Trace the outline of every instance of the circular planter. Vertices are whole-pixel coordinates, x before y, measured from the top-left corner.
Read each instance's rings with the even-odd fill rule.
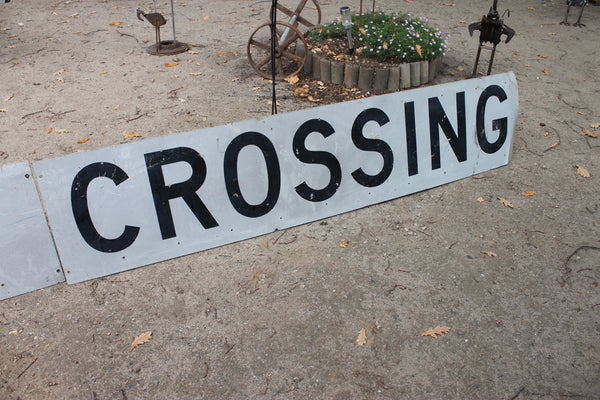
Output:
[[[332,61],[325,58],[310,49],[307,54],[303,69],[305,73],[309,74],[315,79],[329,83],[342,84],[347,87],[380,92],[387,91],[394,91],[417,87],[432,81],[440,71],[442,62],[442,56],[429,60],[394,65],[382,64],[378,67],[366,66],[356,62]],[[298,55],[304,56],[306,50],[303,46],[299,46],[295,49]]]

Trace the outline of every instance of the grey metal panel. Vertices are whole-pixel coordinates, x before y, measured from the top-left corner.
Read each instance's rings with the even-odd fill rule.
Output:
[[[68,282],[74,283],[218,246],[335,215],[440,185],[507,164],[510,157],[518,109],[518,91],[514,74],[508,73],[315,108],[222,126],[151,139],[37,162],[35,168],[51,226]],[[267,137],[275,149],[281,173],[281,187],[277,202],[268,214],[258,217],[242,216],[233,206],[225,186],[224,153],[239,134],[255,131]],[[169,200],[176,232],[176,237],[162,239],[145,160],[146,154],[180,147],[191,148],[200,154],[206,165],[206,178],[196,193],[219,225],[206,230],[181,198]],[[71,191],[75,176],[84,168],[95,163],[113,163],[128,175],[118,186],[108,175],[94,179],[87,189],[87,204],[95,229],[106,239],[117,239],[128,225],[140,229],[132,245],[122,250],[108,253],[96,250],[86,243],[79,231],[71,204]],[[308,120],[325,120],[336,131],[327,138],[314,131],[305,140],[306,149],[331,153],[339,162],[342,172],[341,182],[333,197],[316,203],[302,199],[294,189],[304,182],[314,188],[323,188],[330,180],[330,171],[323,165],[301,162],[294,153],[292,140],[299,127]],[[467,159],[460,163],[444,134],[440,132],[441,168],[432,168],[428,99],[438,98],[451,124],[457,129],[457,94],[465,92]],[[353,143],[351,132],[354,120],[361,112],[375,107],[385,112],[390,121],[382,126],[373,121],[365,124],[363,134],[366,138],[384,140],[394,152],[394,167],[388,178],[376,187],[360,186],[351,174],[361,168],[368,174],[376,174],[382,167],[382,156],[376,152],[360,150]],[[250,145],[241,150],[238,161],[239,183],[243,197],[250,204],[258,204],[265,198],[267,173],[265,159],[256,146]],[[475,116],[480,95],[490,85],[500,86],[508,95],[506,102],[492,96],[487,103],[485,122],[486,130],[493,136],[492,119],[506,118],[508,136],[503,146],[492,154],[484,153],[478,145]],[[408,176],[408,164],[405,106],[406,102],[414,102],[417,143],[418,174]],[[191,167],[185,161],[162,166],[166,185],[176,184],[190,179]]]
[[[49,230],[30,169],[27,161],[0,167],[0,300],[52,285],[65,280]]]

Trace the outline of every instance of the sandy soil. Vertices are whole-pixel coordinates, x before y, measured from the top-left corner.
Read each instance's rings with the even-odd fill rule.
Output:
[[[307,225],[80,284],[62,284],[0,302],[0,399],[322,398],[519,399],[600,399],[600,252],[599,139],[586,136],[582,129],[600,121],[599,7],[588,6],[583,15],[584,28],[558,25],[565,13],[564,1],[500,0],[500,8],[512,10],[506,23],[518,32],[512,43],[499,45],[494,72],[514,71],[518,80],[521,103],[512,163],[506,167],[390,202]],[[245,58],[246,41],[255,27],[268,20],[268,2],[222,1],[176,1],[177,39],[191,44],[193,52],[167,57],[150,56],[145,51],[155,38],[151,25],[135,19],[136,0],[15,0],[0,6],[0,134],[0,164],[38,160],[111,145],[269,115],[270,83],[259,78]],[[478,40],[468,36],[467,24],[486,14],[491,1],[380,0],[377,5],[389,11],[403,11],[430,18],[430,23],[452,36],[443,71],[433,84],[469,78]],[[316,106],[295,97],[289,84],[279,84],[279,113]],[[452,328],[443,338],[420,337],[420,332],[440,324]],[[335,18],[341,4],[322,0],[325,21]],[[154,334],[150,342],[129,351],[134,337],[149,330]],[[364,327],[368,343],[358,347],[354,340]],[[577,174],[577,165],[590,172],[590,179]],[[515,208],[505,207],[496,197],[508,199]],[[127,132],[139,133],[143,138],[123,138]],[[341,239],[350,241],[346,249],[339,246]]]

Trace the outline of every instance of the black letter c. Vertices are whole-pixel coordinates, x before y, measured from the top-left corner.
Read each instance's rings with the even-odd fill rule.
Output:
[[[126,225],[122,234],[117,239],[108,239],[101,236],[94,226],[89,211],[87,197],[87,190],[90,183],[95,179],[99,177],[105,177],[112,180],[117,186],[128,178],[128,175],[119,167],[113,164],[98,162],[89,165],[80,170],[73,180],[71,191],[71,199],[73,215],[79,231],[86,243],[96,250],[106,253],[118,252],[127,248],[135,241],[139,232],[140,228]]]

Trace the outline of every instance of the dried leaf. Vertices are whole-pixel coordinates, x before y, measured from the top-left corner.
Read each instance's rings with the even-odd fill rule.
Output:
[[[415,44],[415,48],[417,52],[420,55],[418,56],[422,56],[422,46],[417,44],[416,46]]]
[[[366,333],[366,329],[364,328],[362,328],[359,333],[356,339],[356,343],[358,346],[362,346],[366,344],[367,340]]]
[[[48,134],[52,132],[53,130],[53,128],[52,127],[48,127],[47,130],[47,132]]]
[[[464,69],[463,67],[459,65],[458,67],[457,65],[457,70],[461,72],[465,70]]]
[[[534,191],[526,191],[521,193],[522,196],[527,197],[535,195],[538,192]]]
[[[116,21],[109,24],[112,26],[117,26],[121,25],[121,21]]]
[[[307,97],[309,101],[314,102],[319,102],[323,100],[319,99],[316,99],[312,96],[310,95]]]
[[[430,336],[437,339],[438,337],[443,336],[449,332],[451,328],[444,326],[439,326],[435,328],[431,328],[421,333],[421,336]]]
[[[349,242],[350,241],[344,240],[342,240],[341,244],[340,242],[340,247],[345,248],[348,246]]]
[[[60,69],[58,71],[54,72],[54,75],[60,75],[65,72],[64,68]]]
[[[108,73],[108,71],[104,70],[103,73],[102,71],[100,75],[104,75]]]
[[[130,347],[130,351],[133,351],[132,350],[140,345],[147,343],[152,339],[152,333],[153,332],[150,331],[143,333],[140,335],[135,337]]]
[[[1,109],[0,108],[0,112],[3,113],[7,113],[8,111],[8,109],[3,109],[5,108]]]
[[[581,166],[577,166],[577,173],[583,177],[586,178],[590,178],[591,176],[591,175],[588,170]]]
[[[547,75],[549,75],[549,72],[546,68],[542,70],[543,73]]]
[[[481,253],[490,257],[497,257],[497,254],[489,251],[481,251]]]
[[[81,144],[85,143],[90,140],[90,138],[88,137],[85,138],[77,141],[79,142],[76,143]]]
[[[5,97],[4,101],[6,102],[11,100],[14,96],[14,94],[9,95],[6,99]]]
[[[111,10],[119,9],[119,6],[114,6],[109,9]]]
[[[505,206],[510,208],[514,208],[514,207],[508,200],[498,196],[497,199]]]
[[[192,76],[198,76],[202,74],[201,72],[194,72],[189,74]]]
[[[70,130],[60,129],[56,129],[55,131],[60,134],[66,133],[70,133],[71,132]]]
[[[57,77],[56,80],[62,83],[66,82],[65,81],[64,78],[60,77]]]
[[[294,91],[294,95],[297,97],[308,97],[309,95],[309,90],[306,88],[301,87],[297,87]]]
[[[123,133],[123,137],[126,138],[142,137],[140,136],[142,135],[134,132],[129,132],[127,133]]]
[[[298,76],[296,75],[294,75],[287,78],[285,78],[285,82],[286,81],[291,84],[294,84],[298,82],[299,80]]]
[[[600,128],[600,123],[594,123],[589,126],[594,129]]]
[[[206,16],[202,19],[206,21],[210,20],[210,16]]]
[[[171,62],[173,63],[165,63],[165,65],[164,63],[165,67],[173,67],[178,65],[180,63],[176,62]]]
[[[598,137],[598,133],[594,131],[591,131],[585,128],[583,128],[583,131],[585,134],[586,135],[593,138],[597,138]]]
[[[196,51],[194,51],[190,49],[191,50],[186,51],[190,54],[191,54],[195,55],[200,53]]]
[[[218,54],[221,55],[225,55],[229,53],[225,51],[224,51],[219,51]]]
[[[478,199],[477,197],[477,201],[481,203],[485,201],[483,197],[479,197]]]
[[[514,55],[519,56],[521,55],[519,53],[515,51],[514,54]]]
[[[538,54],[538,57],[545,59],[548,57],[542,54]]]

